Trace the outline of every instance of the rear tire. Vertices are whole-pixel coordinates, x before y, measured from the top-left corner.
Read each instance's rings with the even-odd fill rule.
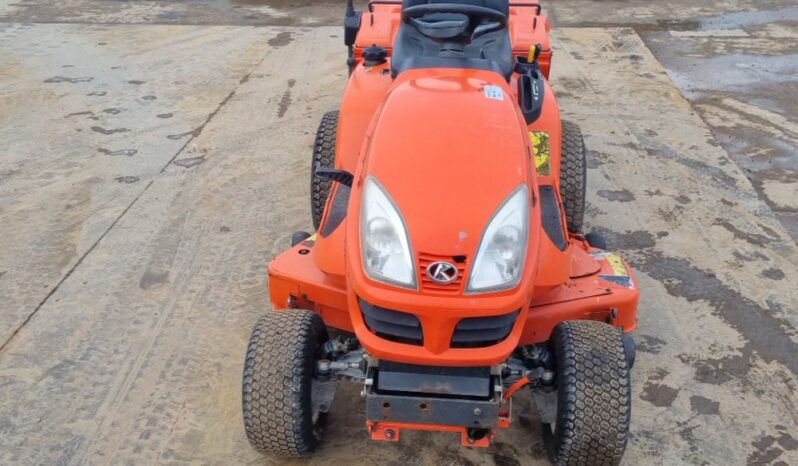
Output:
[[[586,185],[586,157],[583,137],[579,126],[569,121],[562,121],[562,152],[560,172],[560,190],[566,217],[568,232],[577,233],[582,231],[584,218]]]
[[[318,348],[328,339],[325,326],[320,316],[309,310],[291,310],[269,312],[258,320],[251,335],[245,359],[242,389],[242,402],[245,430],[250,444],[262,453],[284,457],[303,457],[315,450],[323,435],[323,412],[314,418],[313,406],[311,398],[315,359]]]
[[[332,111],[324,114],[322,118],[318,129],[316,135],[312,159],[311,172],[311,210],[313,226],[315,231],[319,229],[324,212],[325,207],[331,188],[331,181],[315,176],[315,169],[317,164],[323,167],[334,168],[335,164],[335,159],[336,137],[339,111]]]
[[[557,404],[556,425],[543,424],[544,441],[554,465],[619,465],[628,440],[631,411],[631,395],[630,374],[619,329],[599,321],[567,321],[559,324],[553,331],[551,342],[555,354],[557,390]]]

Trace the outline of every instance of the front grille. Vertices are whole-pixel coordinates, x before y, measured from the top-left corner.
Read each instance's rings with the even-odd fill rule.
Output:
[[[462,290],[467,264],[464,256],[456,258],[451,256],[440,256],[421,253],[418,261],[419,275],[421,278],[421,287],[423,291],[444,294],[453,294],[461,292]],[[448,284],[439,284],[435,282],[427,276],[427,267],[431,264],[438,261],[446,261],[456,266],[458,270],[458,276],[456,280]]]
[[[420,345],[423,343],[423,337],[421,324],[417,316],[409,313],[392,310],[373,305],[359,298],[360,307],[367,327],[378,336],[385,339],[401,343]]]
[[[518,315],[518,311],[503,315],[484,317],[471,317],[460,320],[456,326],[451,342],[451,347],[456,348],[469,348],[490,346],[498,343],[504,340],[510,333]]]

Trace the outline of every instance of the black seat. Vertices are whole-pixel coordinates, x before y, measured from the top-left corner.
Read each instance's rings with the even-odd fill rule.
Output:
[[[512,51],[508,28],[504,27],[495,31],[484,34],[463,46],[461,50],[443,49],[440,42],[424,35],[407,21],[401,21],[393,48],[391,66],[393,77],[408,69],[449,67],[456,68],[483,69],[497,72],[509,81],[513,68]],[[493,9],[507,16],[509,12],[509,0],[403,0],[403,9],[418,5],[441,3],[451,3],[473,5]],[[445,15],[444,12],[429,15]]]

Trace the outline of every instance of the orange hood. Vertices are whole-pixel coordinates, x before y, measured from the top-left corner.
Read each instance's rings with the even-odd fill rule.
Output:
[[[491,217],[506,197],[520,184],[528,181],[530,155],[525,125],[506,83],[498,74],[482,70],[426,69],[403,72],[396,80],[374,122],[369,143],[365,169],[362,173],[374,175],[390,194],[404,218],[414,253],[443,255],[466,255],[471,259],[476,252],[480,238]]]

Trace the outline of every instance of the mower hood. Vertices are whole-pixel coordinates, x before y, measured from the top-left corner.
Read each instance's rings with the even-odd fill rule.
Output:
[[[506,82],[497,73],[480,70],[422,69],[403,72],[394,83],[373,123],[367,149],[366,165],[361,173],[376,178],[390,196],[403,217],[413,252],[417,256],[465,256],[470,260],[476,253],[483,232],[502,202],[521,185],[527,183],[530,172],[528,138],[523,119],[516,107]]]

